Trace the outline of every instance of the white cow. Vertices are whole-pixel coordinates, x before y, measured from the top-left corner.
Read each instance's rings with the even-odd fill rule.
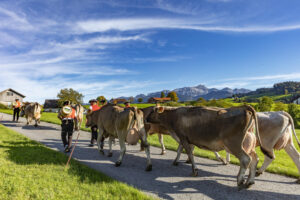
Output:
[[[261,144],[256,145],[261,145],[273,156],[273,160],[267,156],[266,156],[263,164],[261,168],[257,170],[256,174],[257,176],[263,173],[268,166],[275,158],[274,149],[279,150],[284,149],[291,158],[297,167],[300,175],[300,154],[296,149],[294,145],[292,135],[294,135],[300,148],[300,143],[298,139],[295,131],[294,124],[292,117],[287,113],[283,111],[276,112],[257,112],[258,124],[259,128],[259,132],[261,140]],[[227,153],[225,163],[224,161],[217,152],[215,152],[217,159],[218,159],[226,164],[230,161],[230,155],[231,154]],[[297,181],[297,183],[300,183],[300,177]]]

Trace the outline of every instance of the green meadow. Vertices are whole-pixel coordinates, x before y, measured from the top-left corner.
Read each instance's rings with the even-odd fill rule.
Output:
[[[50,149],[41,144],[31,140],[12,130],[0,124],[0,199],[6,200],[53,199],[63,199],[67,200],[84,199],[117,199],[126,199],[130,200],[135,199],[152,199],[136,189],[113,179],[72,159],[69,169],[65,169],[65,165],[67,161],[68,157],[62,153]]]

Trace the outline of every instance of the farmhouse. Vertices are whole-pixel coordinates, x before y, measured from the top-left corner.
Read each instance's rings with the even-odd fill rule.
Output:
[[[44,108],[43,106],[45,112],[58,112],[59,108],[58,99],[46,99],[44,104]]]
[[[166,102],[171,101],[171,98],[167,97],[164,98],[152,97],[148,99],[148,103],[156,103],[157,104]]]
[[[23,102],[23,100],[25,97],[26,96],[22,94],[10,88],[5,90],[1,92],[0,93],[0,103],[6,105],[6,106],[10,106],[15,100],[15,99],[19,99],[20,102]]]

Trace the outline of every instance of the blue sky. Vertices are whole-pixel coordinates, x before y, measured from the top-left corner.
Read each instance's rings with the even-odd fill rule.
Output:
[[[72,87],[85,95],[85,102],[102,94],[108,98],[123,96],[134,96],[141,93],[146,93],[167,89],[171,90],[180,87],[203,84],[209,87],[222,88],[226,87],[255,89],[261,87],[269,87],[278,82],[291,80],[300,81],[300,2],[296,0],[283,1],[275,0],[254,0],[250,1],[234,0],[191,0],[187,1],[165,0],[136,0],[132,1],[120,0],[115,1],[105,0],[74,0],[70,1],[64,0],[22,0],[16,1],[0,0],[0,89],[13,88],[27,96],[26,100],[43,102],[45,98],[55,98],[60,89]]]

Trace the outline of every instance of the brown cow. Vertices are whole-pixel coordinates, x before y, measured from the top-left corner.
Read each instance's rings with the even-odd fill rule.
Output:
[[[257,176],[263,173],[270,163],[274,160],[275,156],[273,149],[278,150],[284,149],[291,158],[297,167],[300,175],[300,154],[296,149],[293,142],[292,137],[293,133],[300,148],[300,143],[298,139],[295,131],[294,124],[292,117],[287,113],[283,111],[279,111],[277,112],[257,112],[257,116],[260,136],[262,144],[265,150],[266,150],[273,156],[273,160],[267,156],[265,156],[264,162],[261,168],[257,170],[256,174]],[[230,162],[230,155],[228,152],[226,155],[226,163]],[[217,159],[221,158],[219,154],[215,152]],[[300,183],[300,177],[297,181],[297,183]],[[258,142],[257,145],[261,145]],[[249,130],[253,130],[253,128]]]
[[[146,171],[152,171],[152,166],[150,156],[150,148],[147,142],[147,135],[144,127],[143,112],[135,108],[136,107],[126,108],[110,104],[107,104],[100,109],[91,113],[87,115],[87,121],[86,126],[91,126],[96,125],[99,129],[99,133],[97,141],[99,151],[103,153],[103,141],[101,141],[103,136],[109,137],[109,156],[113,155],[112,154],[112,141],[115,137],[119,139],[120,149],[120,156],[117,162],[116,161],[116,166],[120,166],[122,162],[126,149],[125,142],[128,132],[133,128],[133,124],[136,123],[137,125],[137,130],[143,145],[145,147],[145,151],[147,156],[147,164]]]
[[[35,120],[35,125],[33,126],[37,127],[40,122],[42,107],[39,103],[26,103],[22,106],[21,111],[21,116],[24,116],[24,114],[27,121],[27,125],[28,125],[33,121],[31,120]]]
[[[240,161],[240,170],[237,179],[237,183],[240,188],[248,187],[254,183],[255,172],[258,161],[254,146],[250,151],[245,151],[243,148],[243,142],[247,133],[247,132],[254,120],[256,127],[258,127],[257,123],[256,112],[251,106],[242,106],[223,109],[218,109],[203,107],[191,107],[169,108],[160,107],[154,108],[147,118],[147,122],[162,125],[168,129],[171,133],[175,133],[179,139],[181,144],[178,149],[178,154],[183,150],[179,148],[184,147],[192,164],[193,175],[197,176],[198,172],[193,159],[191,144],[201,148],[213,151],[227,150],[237,157]],[[250,170],[246,184],[244,184],[244,176],[248,166]],[[262,148],[263,153],[267,152]]]
[[[158,134],[158,138],[161,145],[162,150],[161,155],[163,155],[166,153],[166,149],[164,144],[163,141],[163,135],[171,135],[171,133],[163,126],[159,124],[145,123],[145,128],[147,135],[149,135]],[[150,106],[152,107],[149,107],[141,109],[142,110],[144,115],[144,119],[146,119],[153,110],[155,106]],[[179,143],[179,139],[175,137],[174,139]],[[141,144],[141,151],[143,151],[144,150]]]

